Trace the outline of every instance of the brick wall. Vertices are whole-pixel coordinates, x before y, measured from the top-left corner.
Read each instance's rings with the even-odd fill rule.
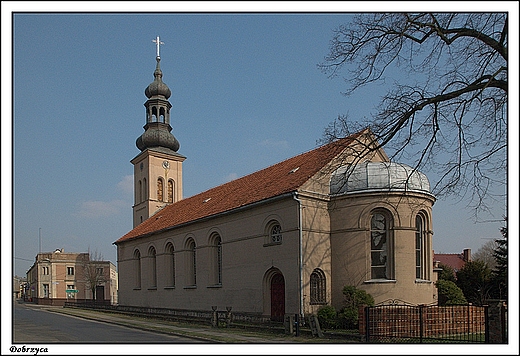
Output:
[[[388,337],[429,337],[465,333],[485,333],[485,307],[469,306],[411,306],[389,305],[368,308],[370,327],[370,334]],[[366,334],[366,315],[367,309],[360,307],[359,332],[364,335]]]

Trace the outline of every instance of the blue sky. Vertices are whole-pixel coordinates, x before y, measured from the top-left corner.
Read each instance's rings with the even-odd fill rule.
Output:
[[[174,134],[181,144],[179,152],[188,158],[183,164],[184,196],[189,196],[268,166],[314,148],[325,127],[338,116],[348,112],[350,117],[370,116],[383,92],[380,87],[370,87],[349,98],[340,94],[345,87],[341,79],[330,79],[317,68],[327,54],[334,28],[349,21],[351,14],[334,12],[328,13],[208,13],[112,14],[35,13],[15,15],[12,29],[13,61],[12,167],[14,274],[25,275],[40,248],[44,252],[60,248],[73,252],[98,251],[108,260],[116,263],[116,248],[112,243],[132,228],[132,166],[129,161],[139,153],[134,141],[142,134],[145,121],[144,90],[153,80],[155,65],[155,45],[152,41],[158,34],[165,43],[161,48],[163,80],[171,89],[171,122]],[[475,251],[490,238],[499,238],[500,218],[506,214],[503,203],[494,207],[492,222],[474,223],[471,212],[464,204],[445,198],[434,205],[434,251],[441,253],[457,253],[468,247]]]

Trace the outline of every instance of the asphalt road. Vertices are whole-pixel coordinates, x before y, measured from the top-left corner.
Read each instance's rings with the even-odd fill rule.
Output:
[[[139,330],[116,325],[93,321],[47,311],[43,308],[14,303],[13,314],[13,344],[60,343],[118,343],[144,344],[154,343],[167,344],[180,343],[190,344],[202,342],[194,339]]]

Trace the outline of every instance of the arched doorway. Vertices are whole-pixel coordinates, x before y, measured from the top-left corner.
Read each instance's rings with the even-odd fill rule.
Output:
[[[285,284],[283,275],[281,273],[277,273],[272,276],[270,286],[271,284],[271,319],[274,321],[283,321],[285,313]]]

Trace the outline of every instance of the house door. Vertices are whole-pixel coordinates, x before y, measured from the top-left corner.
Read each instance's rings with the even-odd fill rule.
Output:
[[[104,301],[104,286],[96,286],[95,296],[96,302],[103,303]]]
[[[285,313],[285,287],[284,278],[282,274],[278,273],[272,277],[271,282],[271,319],[275,321],[283,321]]]

